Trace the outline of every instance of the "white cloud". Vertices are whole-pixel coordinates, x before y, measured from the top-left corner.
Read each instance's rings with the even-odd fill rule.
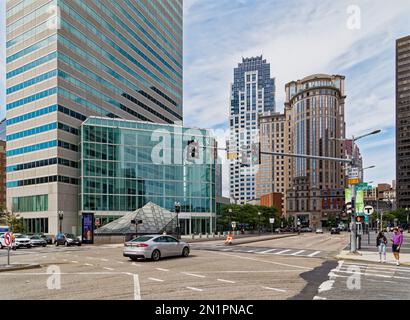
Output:
[[[346,118],[348,135],[357,135],[376,128],[387,130],[393,128],[395,119],[394,114],[395,103],[394,90],[394,62],[395,39],[410,33],[409,29],[405,30],[410,10],[407,0],[399,0],[393,5],[381,0],[370,0],[355,1],[361,9],[362,17],[362,30],[349,30],[346,26],[348,1],[306,1],[302,7],[297,1],[254,1],[254,7],[242,2],[196,0],[185,18],[186,31],[185,54],[185,94],[184,101],[185,123],[208,127],[228,125],[230,84],[233,79],[233,69],[243,56],[256,56],[262,53],[271,65],[271,74],[277,81],[277,110],[283,109],[285,83],[316,73],[342,74],[346,76]],[[364,156],[379,161],[384,161],[375,157],[374,150],[365,149]],[[395,159],[394,150],[389,149],[389,153],[384,155],[389,159]]]

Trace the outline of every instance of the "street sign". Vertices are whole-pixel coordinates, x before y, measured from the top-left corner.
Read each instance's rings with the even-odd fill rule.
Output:
[[[364,209],[364,214],[367,216],[369,216],[373,214],[374,212],[374,208],[371,206],[366,206]]]
[[[348,184],[351,185],[356,185],[360,183],[360,182],[359,178],[349,178],[348,180]]]
[[[358,180],[359,176],[359,168],[355,167],[353,167],[348,169],[348,177],[351,179],[357,178]]]
[[[8,233],[5,233],[4,238],[5,245],[9,247],[11,246],[13,241],[12,240],[12,234],[10,232],[6,232]]]
[[[235,229],[236,227],[236,222],[233,221],[232,224],[232,228]]]
[[[271,218],[269,219],[271,224],[274,224],[275,222],[275,218]]]

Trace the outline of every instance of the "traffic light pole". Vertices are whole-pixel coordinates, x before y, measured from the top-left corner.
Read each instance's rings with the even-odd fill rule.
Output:
[[[357,230],[356,219],[357,215],[356,210],[356,189],[355,185],[352,185],[352,201],[351,199],[353,214],[352,213],[351,224],[351,239],[350,252],[352,253],[356,253],[357,251]]]

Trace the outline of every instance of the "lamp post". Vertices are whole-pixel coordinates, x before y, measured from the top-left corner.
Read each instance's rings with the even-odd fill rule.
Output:
[[[409,230],[409,218],[410,210],[407,206],[405,209],[407,216],[407,227]]]
[[[175,210],[176,214],[177,224],[176,229],[177,227],[177,239],[180,239],[180,227],[179,214],[181,210],[181,204],[179,202],[175,202]]]
[[[57,214],[58,212],[59,226],[59,232],[62,233],[62,224],[64,216],[64,211],[58,211]]]
[[[259,212],[258,213],[259,221],[258,221],[259,237],[261,234],[261,214],[263,213]]]
[[[231,230],[232,222],[232,214],[233,210],[230,208],[228,209],[229,215],[229,230]]]
[[[351,232],[351,239],[350,252],[352,253],[356,253],[357,251],[357,232],[356,221],[357,213],[355,209],[356,205],[356,188],[354,184],[351,186],[352,190],[352,201],[351,199],[352,206],[354,213],[351,218],[352,229]],[[360,159],[356,159],[356,141],[369,136],[378,134],[382,131],[380,130],[375,130],[375,131],[362,135],[358,137],[353,137],[352,156],[351,167],[355,167],[357,164],[356,162]]]

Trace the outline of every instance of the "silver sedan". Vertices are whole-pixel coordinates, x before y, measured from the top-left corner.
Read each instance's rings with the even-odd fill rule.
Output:
[[[151,259],[155,261],[159,260],[163,257],[168,257],[177,256],[188,257],[190,252],[190,248],[188,244],[173,237],[165,235],[148,235],[144,236],[140,236],[128,242],[124,243],[123,256],[128,257],[132,260],[135,261],[140,258],[147,259]]]

